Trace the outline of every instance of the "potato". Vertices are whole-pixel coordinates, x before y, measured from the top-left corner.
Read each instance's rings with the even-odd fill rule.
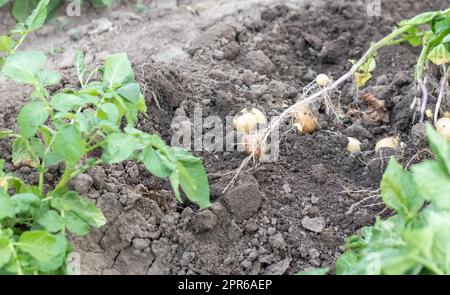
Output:
[[[233,126],[237,131],[245,133],[249,133],[254,130],[257,126],[257,124],[264,124],[267,122],[266,117],[261,111],[255,108],[253,108],[250,110],[246,109],[242,110],[233,120]]]
[[[396,149],[399,147],[400,143],[399,137],[389,137],[382,139],[377,142],[375,148],[375,152],[377,152],[382,148],[387,148]]]
[[[347,150],[351,153],[361,152],[361,142],[357,139],[352,137],[348,137],[349,142],[347,146]]]
[[[324,87],[328,86],[331,82],[330,78],[325,74],[319,74],[316,78],[316,82],[319,86]]]
[[[445,137],[448,140],[450,140],[450,118],[441,118],[436,122],[436,126],[435,126],[438,133]]]
[[[425,113],[425,114],[428,119],[432,119],[433,117],[433,113],[431,109],[427,109]]]
[[[301,133],[308,133],[310,134],[317,130],[317,120],[315,116],[308,105],[302,105],[293,113],[294,123],[294,124]]]
[[[254,157],[258,159],[266,152],[266,144],[262,142],[264,141],[261,139],[263,139],[261,135],[257,133],[253,133],[249,134],[245,134],[243,138],[244,150],[245,155],[250,155],[254,153]]]

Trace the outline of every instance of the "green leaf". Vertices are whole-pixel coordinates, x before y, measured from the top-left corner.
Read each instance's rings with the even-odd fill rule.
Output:
[[[64,234],[58,234],[54,235],[56,239],[56,243],[53,247],[52,252],[55,255],[49,260],[39,262],[39,270],[46,273],[54,271],[59,269],[65,265],[67,257],[68,252],[70,248],[69,244]],[[64,275],[66,270],[63,270]]]
[[[347,251],[340,256],[336,262],[336,274],[340,275],[341,274],[345,274],[352,271],[352,270],[358,262],[358,255],[354,254],[356,253],[352,251]]]
[[[142,94],[141,93],[139,84],[135,83],[129,83],[122,87],[117,90],[118,95],[119,94],[127,100],[132,103],[137,104]]]
[[[113,2],[113,0],[92,0],[90,1],[92,5],[96,8],[99,8],[107,6],[111,6]]]
[[[74,63],[78,78],[79,78],[81,84],[85,83],[84,82],[84,76],[86,72],[85,60],[83,51],[79,50],[78,49],[75,55],[74,62]]]
[[[3,52],[7,52],[7,53],[13,50],[14,46],[14,41],[11,37],[7,36],[0,36],[0,51]]]
[[[14,217],[15,214],[14,205],[10,197],[2,190],[0,190],[0,220],[6,217]]]
[[[46,106],[43,102],[37,101],[33,101],[24,106],[21,110],[18,116],[18,123],[20,130],[21,135],[25,138],[29,138],[35,135],[39,127],[45,123],[49,117],[49,113]]]
[[[46,231],[29,231],[23,233],[20,237],[19,241],[18,246],[22,251],[27,253],[37,260],[42,262],[50,260],[58,254],[53,251],[57,243],[55,236]]]
[[[51,98],[50,105],[56,110],[63,113],[66,113],[77,109],[83,105],[82,99],[78,96],[72,94],[58,93]]]
[[[115,86],[134,81],[135,77],[126,53],[120,53],[111,56],[106,60],[104,68],[103,81],[107,84],[110,89],[113,89]]]
[[[0,139],[11,137],[14,133],[13,131],[9,130],[1,130],[0,133]]]
[[[64,159],[71,163],[76,163],[85,155],[86,151],[86,147],[82,137],[79,131],[76,126],[72,125],[62,125],[58,130],[55,139],[53,147],[53,151],[58,155]]]
[[[429,144],[439,164],[441,164],[446,173],[450,176],[450,142],[441,135],[433,128],[431,124],[427,124],[426,129],[426,133],[428,138]]]
[[[448,17],[438,17],[434,19],[433,18],[432,26],[432,30],[435,35],[438,35],[450,29],[450,17],[446,16]]]
[[[0,7],[2,7],[9,3],[9,0],[0,0]]]
[[[311,269],[297,273],[297,275],[327,275],[325,274],[329,273],[330,269],[329,267],[325,267],[321,268],[317,268]]]
[[[67,229],[73,234],[79,236],[83,236],[88,234],[89,232],[89,224],[83,219],[73,212],[71,211],[65,213],[65,215],[64,219]]]
[[[99,121],[100,121],[96,116],[95,112],[90,110],[87,110],[77,114],[76,120],[80,129],[81,132],[85,133],[89,133],[99,125]]]
[[[60,211],[68,212],[72,212],[77,215],[85,221],[90,225],[98,228],[102,226],[106,223],[106,220],[100,209],[96,207],[94,203],[87,199],[80,196],[75,192],[70,191],[61,196],[54,197],[51,202],[52,207]]]
[[[416,193],[416,189],[413,181],[410,172],[404,170],[403,166],[398,163],[395,158],[391,158],[388,166],[384,174],[380,185],[382,198],[387,206],[397,211],[398,213],[407,218],[413,218],[423,205],[423,199]]]
[[[40,203],[40,198],[33,193],[21,193],[13,196],[11,199],[17,212],[26,212],[30,211],[33,207],[38,207]]]
[[[44,66],[46,62],[46,58],[44,53],[40,52],[30,51],[22,51],[14,53],[7,58],[3,67],[2,72],[10,78],[19,83],[34,84],[38,73]]]
[[[439,15],[439,12],[426,12],[413,17],[414,18],[404,20],[399,23],[400,26],[416,26],[428,23],[432,21],[435,16]]]
[[[10,247],[11,241],[7,235],[5,235],[0,229],[0,268],[1,268],[10,261],[11,258],[13,253]]]
[[[191,155],[187,152],[181,149],[174,149],[174,155],[178,162],[177,166],[179,177],[179,182],[183,190],[191,201],[204,208],[209,206],[209,189],[208,178],[204,167],[200,159],[195,157]]]
[[[135,138],[131,135],[126,134],[122,133],[112,134],[107,136],[106,141],[105,152],[103,156],[103,159],[105,162],[110,164],[119,163],[123,161],[131,159],[136,149]]]
[[[37,223],[41,225],[48,231],[52,233],[55,233],[60,231],[64,229],[64,220],[57,212],[53,210],[49,210],[43,215],[38,219]]]
[[[40,163],[40,159],[36,153],[32,148],[28,140],[21,138],[16,138],[12,144],[12,161],[15,166],[26,165],[33,167],[37,167]]]
[[[37,76],[37,80],[40,82],[41,86],[45,87],[58,84],[59,83],[61,79],[61,75],[57,72],[53,71],[41,70],[38,74]]]
[[[450,209],[450,178],[448,174],[443,170],[441,165],[435,161],[426,161],[412,167],[413,178],[416,184],[417,189],[419,194],[427,200],[432,200],[432,205],[444,209]]]
[[[435,64],[437,65],[441,65],[445,64],[450,63],[450,47],[445,44],[442,43],[433,48],[430,52],[427,58]]]
[[[143,152],[143,162],[146,169],[150,172],[157,177],[161,178],[165,178],[170,176],[177,168],[176,164],[172,162],[158,150],[155,150],[152,146],[148,145]]]
[[[120,114],[119,110],[115,104],[110,103],[106,103],[102,105],[101,105],[97,111],[97,115],[100,119],[107,120],[115,124],[118,124],[120,119]]]
[[[408,42],[413,46],[416,47],[421,45],[422,43],[422,39],[417,35],[417,31],[418,31],[416,27],[413,28],[407,31],[404,36],[404,39]]]
[[[40,28],[44,23],[47,17],[47,9],[49,4],[49,0],[41,0],[28,18],[27,17],[26,23],[29,32],[32,32]]]

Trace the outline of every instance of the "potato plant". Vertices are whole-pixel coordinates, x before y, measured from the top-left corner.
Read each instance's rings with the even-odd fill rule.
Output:
[[[9,36],[2,36],[1,49],[6,55],[2,71],[4,75],[17,82],[30,85],[34,88],[29,101],[21,110],[17,120],[19,131],[5,130],[0,131],[0,138],[12,138],[12,161],[15,166],[27,165],[40,173],[38,185],[30,184],[10,173],[4,171],[4,160],[0,160],[0,273],[15,274],[58,274],[66,272],[66,259],[72,249],[66,235],[87,235],[91,226],[97,228],[105,224],[106,220],[101,211],[94,203],[68,188],[68,181],[96,165],[119,163],[128,160],[140,161],[154,176],[169,179],[177,199],[182,201],[181,190],[188,199],[202,207],[209,206],[209,189],[207,176],[201,161],[184,150],[168,147],[159,136],[146,133],[135,128],[139,113],[146,115],[147,107],[126,54],[121,53],[110,56],[101,67],[89,72],[84,62],[83,53],[79,52],[75,58],[75,66],[81,87],[77,89],[65,89],[57,93],[50,94],[47,87],[60,83],[60,74],[45,69],[46,57],[43,53],[32,51],[24,52],[15,50],[20,42]],[[21,36],[40,27],[45,21],[48,0],[42,0],[24,24],[17,26],[23,29]],[[57,165],[65,169],[57,183],[45,183],[45,173]],[[94,76],[100,77],[97,81],[92,80]]]
[[[406,170],[392,157],[380,183],[382,200],[388,208],[394,210],[395,214],[384,220],[378,218],[373,226],[363,228],[358,235],[351,236],[346,242],[346,250],[338,259],[336,263],[336,274],[378,274],[395,275],[434,274],[439,275],[450,274],[450,142],[436,132],[431,125],[427,125],[427,133],[431,148],[435,156],[435,160],[430,160],[412,166],[411,171]],[[323,274],[329,272],[329,267],[305,272],[309,274]]]

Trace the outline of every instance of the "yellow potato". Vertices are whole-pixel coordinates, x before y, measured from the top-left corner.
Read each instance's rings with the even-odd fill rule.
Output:
[[[375,151],[377,152],[382,148],[387,148],[396,149],[399,147],[400,143],[399,137],[389,137],[382,139],[377,142],[375,147]]]
[[[253,107],[250,111],[247,109],[242,110],[233,120],[233,126],[237,131],[245,133],[249,133],[254,130],[257,126],[257,124],[265,124],[267,121],[265,115],[259,110]]]
[[[294,119],[294,124],[301,133],[308,133],[310,134],[317,130],[317,120],[315,116],[312,112],[309,106],[305,105],[301,105],[296,111],[293,115]]]
[[[258,159],[266,152],[266,146],[262,139],[261,135],[257,133],[254,133],[250,134],[245,134],[243,138],[244,150],[245,155],[250,155],[254,153],[254,157]]]
[[[450,118],[440,118],[436,123],[436,128],[437,132],[443,136],[448,140],[450,140]]]
[[[349,142],[347,146],[347,150],[351,153],[361,152],[361,142],[357,139],[352,137],[348,137]]]
[[[324,87],[328,86],[331,82],[330,78],[325,74],[319,74],[316,78],[316,82],[319,86]]]

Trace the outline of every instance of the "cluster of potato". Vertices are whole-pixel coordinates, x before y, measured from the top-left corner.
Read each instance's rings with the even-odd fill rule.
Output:
[[[253,155],[257,158],[261,157],[266,150],[266,146],[260,133],[256,129],[259,124],[267,124],[267,119],[263,112],[255,108],[250,109],[246,108],[236,115],[233,121],[233,125],[235,129],[243,134],[242,144],[244,145],[244,152],[248,155]],[[305,133],[310,134],[316,131],[318,127],[317,118],[307,104],[298,107],[292,114],[294,125],[300,133]],[[377,152],[384,148],[398,149],[400,142],[399,137],[387,137],[380,140],[376,143],[375,150]],[[445,116],[438,120],[435,126],[437,131],[450,141],[450,116]],[[348,137],[347,151],[351,153],[356,153],[361,151],[361,142],[356,138],[352,137]],[[332,81],[326,74],[321,74],[316,77],[315,83],[323,88],[329,86]]]

